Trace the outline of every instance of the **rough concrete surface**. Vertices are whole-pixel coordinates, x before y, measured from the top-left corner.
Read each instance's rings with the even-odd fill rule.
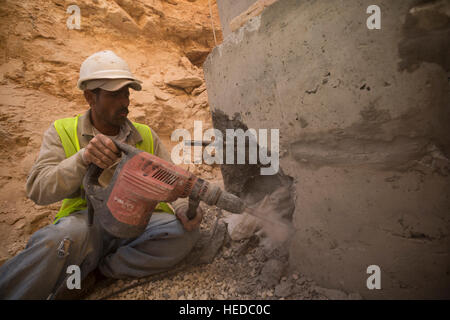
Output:
[[[226,128],[280,128],[280,173],[274,176],[259,176],[258,165],[222,166],[225,186],[236,194],[249,196],[256,191],[245,186],[253,181],[267,186],[283,177],[292,179],[295,208],[292,221],[296,230],[290,245],[289,267],[310,276],[322,287],[358,293],[364,298],[450,298],[450,190],[449,167],[450,145],[450,107],[449,73],[450,10],[448,1],[378,1],[381,11],[381,30],[368,30],[366,8],[373,3],[365,0],[329,1],[305,1],[283,0],[275,3],[234,33],[226,34],[224,42],[213,50],[203,66],[214,126],[222,131]],[[368,265],[378,265],[381,270],[381,290],[369,290],[366,285]],[[232,13],[232,1],[219,1],[219,14],[228,18]]]
[[[231,20],[238,16],[243,12],[247,10],[252,4],[256,2],[256,0],[230,0],[232,1],[224,0],[218,0],[217,5],[219,13],[222,31],[225,38],[231,33],[230,24]]]

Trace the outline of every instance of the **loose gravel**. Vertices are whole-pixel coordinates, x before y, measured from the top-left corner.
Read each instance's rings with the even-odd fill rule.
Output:
[[[234,300],[265,299],[269,300],[280,299],[328,299],[315,289],[315,285],[313,281],[295,272],[289,272],[287,266],[287,251],[282,248],[268,248],[260,245],[260,239],[258,235],[239,241],[232,241],[226,231],[226,226],[221,218],[221,210],[204,205],[205,214],[200,228],[201,238],[189,256],[172,270],[164,273],[140,279],[122,280],[116,280],[111,283],[97,286],[87,299],[133,300],[137,299],[148,300]],[[217,252],[211,253],[210,246],[217,247]]]

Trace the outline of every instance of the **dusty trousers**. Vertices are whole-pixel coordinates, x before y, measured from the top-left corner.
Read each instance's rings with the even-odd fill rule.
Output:
[[[80,267],[82,280],[98,266],[101,273],[107,277],[116,278],[136,278],[143,277],[168,270],[183,259],[192,249],[199,236],[198,230],[190,232],[185,231],[178,219],[172,214],[158,212],[153,214],[145,230],[139,237],[132,239],[119,239],[112,236],[102,229],[94,217],[94,224],[89,227],[87,210],[83,210],[62,218],[55,224],[49,225],[35,232],[31,237],[24,250],[3,264],[0,268],[0,299],[46,299],[60,286],[65,285],[68,267],[74,265]]]

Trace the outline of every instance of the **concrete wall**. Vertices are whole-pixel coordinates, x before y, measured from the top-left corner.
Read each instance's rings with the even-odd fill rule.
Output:
[[[217,0],[217,2],[223,35],[225,39],[231,32],[229,24],[231,20],[245,11],[254,3],[258,0]]]
[[[450,298],[450,187],[449,168],[450,142],[450,48],[450,29],[448,1],[433,2],[377,0],[382,12],[381,30],[368,30],[366,26],[366,9],[373,1],[357,0],[335,1],[331,6],[328,0],[308,1],[281,0],[265,10],[261,16],[254,18],[242,28],[226,37],[224,42],[209,55],[204,65],[208,94],[214,125],[221,130],[227,128],[280,128],[280,174],[293,178],[295,208],[293,222],[297,230],[290,244],[290,266],[310,276],[322,286],[360,293],[365,298]],[[225,183],[229,190],[242,195],[248,182],[255,179],[255,166],[231,166],[223,167]],[[374,264],[381,267],[381,290],[368,290],[366,286],[366,267]],[[225,1],[219,1],[222,18]]]

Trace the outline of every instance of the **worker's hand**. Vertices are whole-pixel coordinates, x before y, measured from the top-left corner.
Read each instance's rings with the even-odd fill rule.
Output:
[[[180,207],[176,211],[176,215],[177,217],[181,222],[185,230],[190,231],[192,231],[199,227],[200,224],[202,220],[204,212],[203,211],[200,207],[200,205],[197,209],[197,213],[196,215],[193,219],[189,220],[187,216],[188,209],[188,205]]]
[[[103,169],[107,168],[113,164],[119,157],[120,153],[117,147],[111,139],[102,134],[97,134],[89,143],[86,147],[83,155],[83,159],[86,164],[94,163],[94,164]]]

